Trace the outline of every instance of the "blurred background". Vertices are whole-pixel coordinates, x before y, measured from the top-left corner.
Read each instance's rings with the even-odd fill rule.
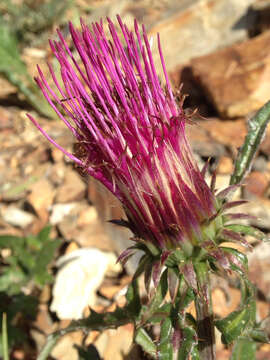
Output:
[[[123,306],[125,289],[136,266],[136,258],[124,269],[115,264],[116,258],[130,243],[128,232],[108,223],[109,219],[117,219],[123,216],[121,208],[114,198],[84,174],[79,174],[69,160],[43,138],[26,117],[26,112],[30,112],[59,144],[72,152],[74,148],[72,136],[44,101],[32,78],[37,74],[36,63],[48,74],[46,62],[51,62],[57,72],[57,64],[48,45],[48,39],[56,39],[56,29],[60,28],[69,43],[67,22],[71,21],[78,27],[81,16],[87,24],[109,16],[114,22],[116,13],[132,28],[134,18],[145,25],[150,36],[160,33],[164,56],[175,92],[183,85],[181,93],[188,94],[184,107],[188,114],[198,108],[197,125],[188,126],[188,135],[200,167],[210,158],[210,173],[217,170],[217,188],[225,188],[228,184],[237,150],[242,145],[246,132],[248,119],[270,98],[270,0],[77,0],[62,1],[54,0],[0,0],[0,315],[7,313],[8,342],[11,359],[35,359],[48,334],[69,324],[70,319],[83,317],[89,313],[88,304],[97,311],[113,310],[116,305]],[[94,332],[87,336],[78,332],[63,337],[52,352],[51,358],[60,360],[91,359],[147,359],[137,347],[131,348],[133,328],[129,325],[102,333]],[[251,201],[241,210],[256,216],[257,220],[251,222],[266,233],[270,233],[270,129],[262,144],[244,187],[235,194],[235,199],[244,198]],[[270,287],[270,246],[253,241],[254,251],[248,254],[250,262],[250,277],[257,287],[258,322],[269,315]],[[223,281],[213,277],[213,300],[216,316],[223,317],[236,308],[241,298],[236,280]],[[228,359],[230,350],[222,345],[219,336],[217,342],[218,360]],[[270,359],[270,346],[264,345],[258,349],[257,359]],[[160,77],[163,82],[156,44],[154,40],[153,53]]]

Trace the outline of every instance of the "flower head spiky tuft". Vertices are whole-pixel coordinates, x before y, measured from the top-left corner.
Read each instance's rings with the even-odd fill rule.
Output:
[[[128,227],[134,232],[134,239],[139,247],[146,247],[155,257],[159,251],[161,255],[155,273],[158,274],[161,266],[170,258],[170,251],[180,249],[187,257],[191,257],[195,247],[203,244],[201,248],[226,267],[228,266],[214,240],[222,225],[219,212],[223,205],[222,200],[227,193],[219,193],[216,198],[214,190],[209,187],[204,178],[204,170],[200,172],[194,158],[185,134],[185,128],[188,120],[180,104],[175,99],[166,70],[159,37],[157,37],[159,53],[165,81],[165,89],[160,82],[154,64],[150,46],[144,25],[141,32],[136,21],[134,23],[134,32],[130,31],[118,15],[118,22],[121,30],[119,35],[111,20],[107,18],[110,40],[106,35],[102,22],[92,24],[91,29],[81,22],[81,31],[75,29],[70,22],[69,29],[77,55],[73,54],[62,34],[58,31],[59,41],[50,42],[51,48],[60,65],[61,82],[49,64],[49,70],[55,86],[51,87],[40,68],[38,67],[39,76],[36,80],[46,99],[73,134],[79,146],[76,154],[71,154],[57,144],[40,126],[30,114],[30,119],[49,140],[89,174],[98,180],[121,201],[128,219],[117,223]],[[122,255],[122,260],[132,254],[132,248]],[[192,270],[184,266],[183,273],[192,274]],[[223,235],[237,237],[227,231]]]

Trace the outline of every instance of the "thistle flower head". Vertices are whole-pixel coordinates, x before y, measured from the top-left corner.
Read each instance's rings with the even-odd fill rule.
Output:
[[[150,45],[144,26],[140,30],[136,20],[134,24],[134,31],[130,31],[118,17],[119,26],[121,30],[119,35],[110,18],[107,20],[110,37],[106,36],[102,22],[93,24],[90,29],[82,22],[80,31],[75,29],[71,23],[69,27],[76,53],[72,51],[59,31],[59,41],[50,42],[51,48],[60,65],[61,79],[60,81],[49,64],[49,68],[55,87],[50,86],[39,67],[39,76],[36,80],[48,102],[70,130],[79,144],[79,150],[74,154],[69,153],[53,141],[30,115],[31,120],[48,139],[88,173],[103,184],[107,188],[121,201],[127,216],[127,221],[120,222],[132,230],[137,240],[166,252],[176,248],[180,249],[187,255],[191,255],[194,248],[205,241],[205,225],[216,216],[218,203],[213,192],[207,184],[195,161],[185,134],[185,128],[188,120],[180,104],[174,96],[165,67],[159,36],[157,38],[159,52],[165,83],[163,88],[158,77],[154,64]],[[208,241],[205,246],[211,248]]]

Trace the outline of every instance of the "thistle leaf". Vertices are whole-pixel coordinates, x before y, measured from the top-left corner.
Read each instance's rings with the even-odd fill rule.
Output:
[[[197,338],[196,331],[191,327],[184,327],[186,328],[182,329],[182,334],[183,338],[178,354],[178,360],[187,359],[191,354],[194,348],[197,344],[198,343]],[[195,353],[192,355],[195,356]],[[192,357],[195,358],[196,360],[196,357]]]
[[[168,284],[167,280],[168,272],[169,271],[165,270],[162,275],[158,285],[154,296],[151,302],[147,307],[146,311],[147,310],[143,316],[143,321],[146,321],[151,318],[160,307],[163,302],[168,290]]]
[[[235,341],[238,337],[242,335],[248,324],[250,320],[250,310],[248,306],[244,307],[240,310],[232,312],[232,313],[225,318],[221,320],[216,320],[215,324],[218,329],[222,334],[222,342],[225,344],[230,344]]]
[[[235,168],[230,180],[230,185],[237,184],[241,184],[244,178],[250,170],[253,160],[260,145],[263,139],[268,123],[270,119],[270,101],[268,101],[256,114],[249,122],[248,131],[243,145],[239,151],[235,164]]]
[[[168,318],[163,321],[163,322],[161,326],[160,339],[158,350],[159,357],[157,358],[160,360],[173,360],[173,350],[172,337],[172,333],[173,329],[171,320],[172,319]]]
[[[261,240],[265,240],[267,237],[263,232],[251,226],[245,225],[231,224],[233,225],[226,225],[225,228],[238,233],[246,235],[249,235],[253,237]]]
[[[133,279],[131,283],[128,288],[126,295],[127,304],[125,308],[126,308],[126,310],[133,319],[136,319],[139,315],[141,308],[141,303],[140,299],[139,288],[137,279]]]
[[[256,343],[247,339],[239,339],[234,345],[232,355],[230,359],[231,360],[255,360],[256,347]]]
[[[135,342],[142,347],[143,350],[148,354],[153,357],[155,357],[157,350],[156,346],[151,338],[148,334],[143,328],[139,328],[136,332],[134,339]]]

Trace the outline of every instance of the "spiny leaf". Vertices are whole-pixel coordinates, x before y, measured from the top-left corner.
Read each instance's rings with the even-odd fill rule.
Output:
[[[161,360],[173,360],[173,353],[172,334],[173,327],[172,326],[172,322],[170,318],[167,318],[162,322],[160,334],[160,339],[158,347],[158,355],[159,353],[158,359]]]
[[[148,354],[154,358],[157,352],[157,348],[153,341],[146,331],[142,328],[139,328],[136,332],[135,334],[134,341],[141,346],[144,351]]]
[[[232,313],[225,318],[221,320],[216,320],[215,324],[218,329],[222,334],[222,342],[226,344],[230,344],[234,341],[243,333],[247,326],[250,320],[250,311],[248,307],[245,307],[240,310],[232,312]]]
[[[246,175],[250,170],[252,162],[261,143],[263,139],[268,123],[270,119],[270,101],[268,101],[256,114],[249,122],[248,132],[246,136],[245,141],[238,154],[235,164],[235,168],[230,180],[230,184],[232,185],[241,183]]]
[[[161,277],[160,281],[156,290],[153,298],[149,305],[147,306],[147,310],[143,316],[143,321],[146,321],[154,315],[154,314],[160,307],[163,302],[168,290],[167,273],[167,268],[163,273]]]
[[[134,319],[138,317],[141,309],[141,304],[139,292],[139,288],[137,279],[133,279],[131,283],[128,288],[126,295],[127,304],[125,308],[126,308],[126,310],[130,315],[131,320],[132,318]]]
[[[256,348],[256,343],[251,341],[247,339],[239,339],[234,345],[232,355],[230,359],[231,360],[255,360]]]
[[[182,329],[182,336],[183,340],[182,340],[180,348],[178,352],[178,360],[187,359],[188,359],[188,356],[190,356],[194,348],[197,344],[198,343],[197,338],[196,332],[193,328],[189,327],[186,327]],[[194,352],[193,355],[196,360],[196,352]]]
[[[239,269],[241,271],[247,272],[248,268],[248,260],[246,255],[239,251],[235,249],[228,247],[220,247],[227,257],[232,266],[237,266]],[[232,268],[232,270],[238,270],[238,269]]]
[[[252,329],[249,334],[249,338],[250,338],[254,341],[262,343],[266,343],[269,344],[270,342],[270,340],[267,331],[265,329],[257,327],[256,327]]]
[[[245,235],[249,235],[254,237],[255,238],[262,240],[266,239],[266,235],[261,231],[251,226],[245,225],[241,225],[233,224],[231,225],[226,225],[225,228],[231,230],[235,232],[241,233]]]

